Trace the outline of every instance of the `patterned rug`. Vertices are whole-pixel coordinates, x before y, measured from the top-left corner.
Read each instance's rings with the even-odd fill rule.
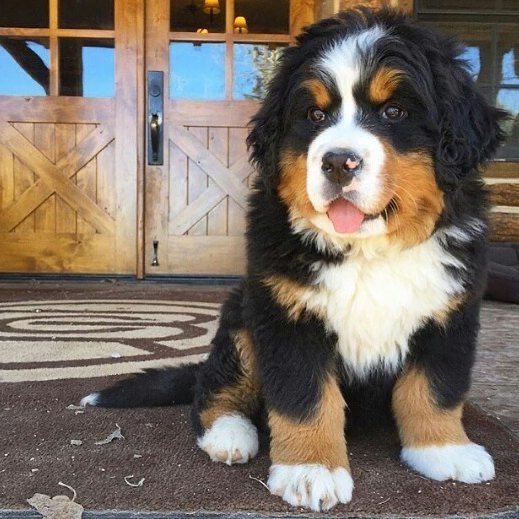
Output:
[[[195,287],[141,283],[47,283],[21,284],[0,285],[0,517],[32,517],[27,501],[37,492],[51,496],[70,493],[58,483],[62,482],[77,491],[77,501],[86,509],[84,519],[103,517],[138,518],[143,511],[161,512],[152,517],[204,517],[213,513],[245,513],[247,517],[308,516],[305,510],[291,507],[269,494],[262,484],[268,474],[268,434],[263,431],[259,456],[248,465],[230,467],[213,463],[197,447],[189,423],[189,408],[183,407],[127,410],[88,408],[82,412],[71,406],[87,393],[106,386],[124,375],[148,367],[196,361],[205,357],[217,325],[219,308],[230,287]],[[353,501],[334,510],[338,517],[386,518],[495,517],[510,519],[519,517],[519,442],[508,430],[476,407],[466,406],[465,423],[470,436],[487,447],[496,461],[497,479],[482,485],[427,481],[398,462],[398,437],[392,427],[349,437],[349,445],[355,488]],[[484,330],[485,338],[504,351],[512,345],[506,323],[513,322],[497,307],[492,307]],[[96,444],[119,424],[124,438],[105,444]]]
[[[211,302],[135,300],[104,300],[73,299],[65,300],[3,303],[0,313],[0,357],[1,361],[0,382],[16,382],[95,377],[126,374],[146,368],[198,361],[204,358],[216,329],[220,304]]]

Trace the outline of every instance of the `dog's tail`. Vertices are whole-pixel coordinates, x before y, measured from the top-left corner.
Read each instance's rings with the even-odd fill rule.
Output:
[[[90,405],[99,407],[122,408],[163,406],[192,403],[194,396],[194,390],[197,373],[202,363],[156,369],[148,369],[129,378],[125,379],[106,389],[92,393],[80,400],[82,406]]]

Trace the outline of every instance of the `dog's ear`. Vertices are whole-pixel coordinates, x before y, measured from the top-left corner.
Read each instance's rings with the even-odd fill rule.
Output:
[[[261,179],[266,187],[270,189],[276,186],[279,179],[279,157],[280,145],[284,130],[284,113],[288,100],[290,90],[295,78],[295,72],[304,60],[304,53],[298,45],[283,49],[275,73],[268,86],[266,95],[259,110],[251,120],[251,130],[247,138],[247,147],[251,151],[250,160],[257,168]]]
[[[435,76],[440,136],[439,145],[436,151],[437,161],[447,170],[450,183],[456,183],[472,170],[477,169],[492,157],[504,139],[504,133],[500,124],[508,116],[506,112],[492,106],[478,90],[467,68],[466,62],[459,58],[460,46],[450,41],[451,57],[444,55],[433,69]]]
[[[278,174],[278,166],[279,148],[281,136],[282,114],[284,86],[280,71],[277,74],[272,80],[267,91],[267,94],[259,110],[250,122],[252,126],[246,142],[248,148],[251,152],[250,159],[253,165],[255,165],[265,186],[270,188],[275,185]]]

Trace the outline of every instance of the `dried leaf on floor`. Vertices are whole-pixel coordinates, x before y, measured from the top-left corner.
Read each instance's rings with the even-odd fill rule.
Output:
[[[144,477],[139,480],[138,482],[134,483],[130,482],[129,480],[135,477],[134,475],[129,475],[124,477],[124,480],[126,484],[132,487],[139,487],[143,486],[145,479]]]
[[[121,432],[121,428],[117,423],[116,425],[117,429],[108,435],[105,439],[101,440],[95,442],[95,445],[104,445],[109,443],[116,439],[125,439]]]
[[[75,404],[71,404],[66,407],[67,410],[73,410],[75,415],[82,414],[84,414],[85,410],[85,408],[81,406],[73,405]]]
[[[68,496],[60,495],[50,498],[48,495],[36,493],[33,497],[27,500],[28,503],[40,513],[41,513],[44,519],[81,519],[84,508],[80,504],[70,500]]]
[[[80,410],[84,410],[84,407],[72,404],[71,404],[66,407],[67,410],[75,410],[73,411]]]

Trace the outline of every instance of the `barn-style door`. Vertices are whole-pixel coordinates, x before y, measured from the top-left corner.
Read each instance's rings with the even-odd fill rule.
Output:
[[[262,99],[280,49],[290,43],[300,27],[312,21],[314,0],[1,0],[0,19],[0,273],[130,274],[138,277],[158,275],[235,275],[245,272],[245,207],[253,173],[247,159],[246,141],[247,125]]]
[[[114,146],[113,109],[108,102],[103,113],[92,114],[87,122],[79,121],[77,116],[60,118],[59,122],[42,116],[41,103],[29,101],[29,106],[14,106],[11,114],[2,111],[2,115],[8,119],[0,121],[0,160],[2,164],[2,197],[5,205],[0,213],[0,231],[3,235],[3,267],[13,271],[49,271],[82,272],[103,271],[113,258],[112,243],[116,232],[115,211],[115,197],[110,185],[103,186],[102,182],[113,172]]]
[[[34,0],[27,2],[4,0],[0,20],[0,272],[43,273],[136,273],[136,194],[138,163],[137,79],[139,75],[139,20],[143,24],[144,10],[139,0],[108,0],[101,2],[78,0]]]
[[[294,33],[313,18],[313,1],[265,0],[148,0],[147,5],[146,70],[163,73],[163,111],[160,118],[163,142],[163,164],[149,164],[152,150],[148,149],[145,187],[146,229],[145,266],[147,275],[163,274],[186,275],[241,275],[245,268],[245,212],[247,195],[253,178],[245,142],[249,122],[259,105],[280,49],[289,44]],[[148,124],[154,124],[155,103],[148,87]]]

